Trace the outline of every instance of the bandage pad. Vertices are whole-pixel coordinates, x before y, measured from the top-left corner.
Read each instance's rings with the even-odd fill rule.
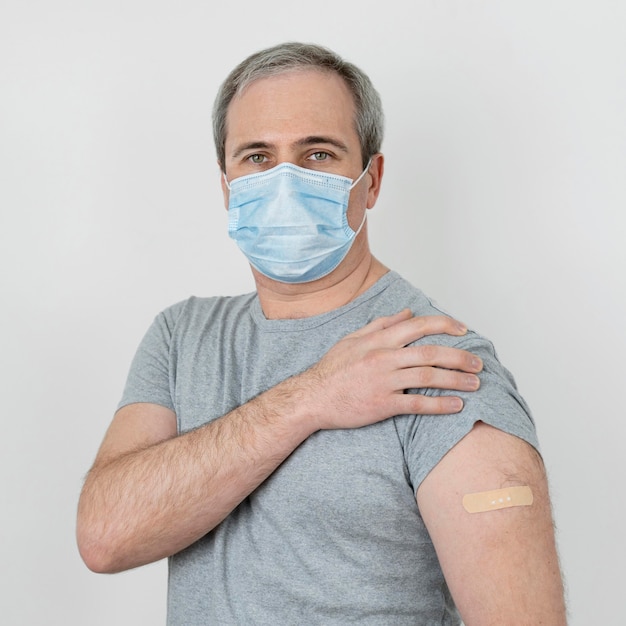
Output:
[[[533,495],[529,486],[515,486],[496,490],[467,494],[463,498],[463,505],[466,511],[470,513],[477,513],[518,506],[530,506],[533,502]]]

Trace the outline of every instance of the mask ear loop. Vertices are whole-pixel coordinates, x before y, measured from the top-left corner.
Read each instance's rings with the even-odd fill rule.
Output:
[[[349,189],[352,190],[360,181],[365,175],[368,171],[371,165],[371,158],[370,158],[365,168],[356,180],[352,182],[352,183]]]
[[[365,208],[363,218],[361,223],[355,233],[354,237],[356,238],[358,236],[362,229],[366,221],[367,217],[367,208]]]
[[[365,168],[359,176],[351,185],[349,189],[352,190],[360,181],[365,175],[368,171],[371,165],[371,158],[370,158]],[[359,235],[366,221],[367,217],[367,206],[364,211],[363,218],[358,228],[355,232],[355,239]]]

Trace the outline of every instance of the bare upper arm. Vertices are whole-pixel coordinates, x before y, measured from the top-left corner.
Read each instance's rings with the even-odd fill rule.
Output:
[[[417,502],[436,549],[448,585],[466,624],[564,624],[565,620],[560,573],[556,550],[547,482],[542,461],[537,452],[523,440],[478,422],[470,433],[451,450],[424,480],[417,493]],[[462,505],[463,495],[520,485],[530,486],[534,499],[532,505],[507,508],[479,513],[468,513]]]
[[[177,432],[177,425],[176,414],[169,409],[160,405],[149,403],[135,403],[125,406],[117,411],[106,433],[97,455],[94,466],[102,464],[134,450],[145,448],[176,436]]]

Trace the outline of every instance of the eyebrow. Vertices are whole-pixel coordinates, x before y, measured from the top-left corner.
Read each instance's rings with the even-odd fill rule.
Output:
[[[293,145],[297,147],[305,147],[314,145],[325,144],[331,145],[345,153],[347,153],[348,149],[347,145],[340,141],[331,137],[312,135],[303,138],[296,141]],[[272,144],[261,141],[252,141],[240,145],[232,154],[232,158],[237,158],[243,153],[249,150],[257,150],[272,149]]]
[[[249,142],[241,145],[232,153],[232,158],[236,158],[246,151],[251,150],[267,149],[271,147],[271,145],[265,142],[256,141],[254,142]]]
[[[315,135],[306,137],[295,142],[295,145],[304,147],[312,145],[321,144],[327,144],[331,145],[344,152],[348,152],[348,148],[347,145],[340,141],[331,137],[323,136],[318,136]]]

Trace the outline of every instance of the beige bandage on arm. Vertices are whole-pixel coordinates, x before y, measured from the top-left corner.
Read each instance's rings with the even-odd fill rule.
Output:
[[[466,511],[470,513],[478,513],[510,507],[531,505],[533,501],[533,495],[529,486],[515,486],[496,490],[467,494],[463,498],[463,505]]]

